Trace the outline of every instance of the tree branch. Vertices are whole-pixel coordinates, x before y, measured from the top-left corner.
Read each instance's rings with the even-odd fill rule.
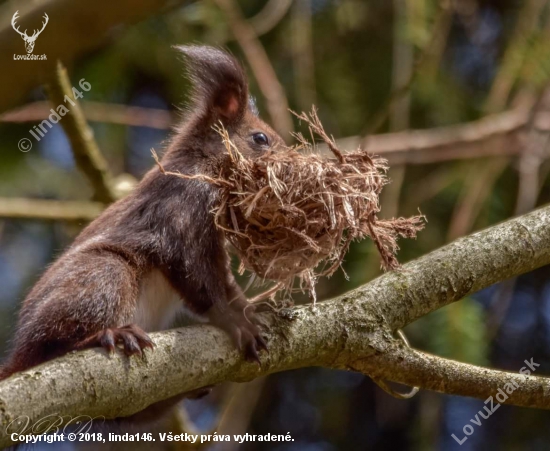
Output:
[[[105,205],[99,202],[79,201],[69,201],[38,199],[16,198],[0,198],[0,218],[23,219],[53,220],[76,221],[90,221],[96,218],[105,209]]]
[[[550,206],[456,241],[336,299],[308,306],[282,310],[278,315],[263,314],[270,347],[269,353],[261,355],[262,367],[245,361],[224,332],[212,326],[194,326],[150,335],[157,347],[142,359],[125,357],[118,352],[109,359],[103,350],[97,349],[70,354],[13,376],[0,383],[0,424],[6,425],[22,416],[28,417],[31,424],[48,415],[64,415],[65,422],[79,415],[114,417],[130,415],[157,401],[200,387],[227,381],[247,381],[270,373],[311,366],[360,370],[379,378],[384,377],[424,388],[484,398],[495,394],[495,389],[514,379],[520,385],[506,402],[522,406],[550,408],[550,389],[548,379],[521,376],[459,363],[405,349],[396,343],[392,332],[426,314],[478,290],[510,277],[524,273],[550,263]],[[7,446],[11,441],[6,427],[0,429],[0,446]]]
[[[365,139],[359,136],[338,139],[338,146],[343,149],[354,149],[361,145],[368,152],[387,158],[392,165],[399,164],[421,164],[460,159],[478,158],[493,156],[516,155],[520,153],[523,147],[521,143],[521,134],[529,123],[529,109],[521,108],[487,116],[479,120],[466,123],[423,130],[416,130],[373,135]],[[550,115],[546,113],[538,113],[535,118],[535,127],[539,130],[547,130],[550,125]],[[320,152],[328,153],[328,149],[323,145],[319,145]]]
[[[102,154],[94,138],[93,131],[88,125],[78,101],[74,96],[70,80],[64,66],[58,61],[56,66],[55,75],[48,87],[49,96],[54,109],[57,105],[68,106],[68,111],[60,122],[70,142],[76,164],[90,182],[95,192],[94,200],[103,202],[107,204],[114,202],[117,198],[114,186],[114,179],[108,167],[108,163]],[[71,105],[67,105],[66,98],[72,99]]]
[[[440,57],[443,53],[446,44],[452,16],[452,6],[450,1],[446,0],[439,0],[439,9],[434,22],[429,40],[425,45],[413,66],[411,71],[407,75],[406,79],[400,82],[399,86],[395,86],[390,93],[386,101],[372,119],[366,131],[367,138],[378,131],[389,117],[394,104],[402,98],[410,93],[410,90],[418,75],[424,68],[430,65],[434,66],[435,71],[439,64]]]
[[[449,394],[473,397],[485,400],[490,396],[495,396],[500,388],[503,392],[505,384],[511,383],[518,387],[509,396],[505,403],[519,406],[546,409],[550,409],[550,378],[545,377],[531,376],[484,368],[447,359],[421,352],[404,346],[396,341],[385,348],[384,352],[356,362],[347,368],[370,376],[394,381],[410,385],[415,385],[422,381],[421,388]],[[531,356],[526,356],[526,360],[530,360]]]
[[[338,147],[344,149],[354,149],[361,145],[370,153],[382,156],[390,161],[391,165],[402,164],[421,164],[460,159],[481,158],[495,156],[519,155],[524,147],[521,143],[521,133],[525,131],[530,122],[530,104],[527,108],[523,107],[487,116],[475,121],[454,125],[422,130],[410,130],[393,133],[387,133],[369,136],[366,140],[360,136],[345,137],[337,139]],[[161,129],[169,129],[173,124],[170,114],[163,110],[84,101],[81,106],[88,120]],[[46,119],[50,113],[45,103],[36,102],[0,115],[0,122],[31,122]],[[535,115],[533,125],[537,131],[546,132],[550,131],[550,113],[542,111]],[[322,152],[331,152],[321,143],[318,148]]]
[[[80,105],[87,120],[91,122],[118,124],[130,126],[145,127],[164,130],[170,129],[174,124],[174,117],[168,110],[125,105],[121,104],[107,103],[92,101],[81,101]],[[52,106],[50,102],[42,101],[30,103],[0,115],[0,122],[14,123],[35,122],[40,122],[44,119],[48,119]]]
[[[254,30],[257,36],[265,34],[272,30],[284,18],[293,2],[293,0],[268,0],[264,7],[254,16],[251,17],[247,20]]]
[[[523,5],[518,14],[516,25],[501,61],[498,71],[494,79],[483,109],[487,112],[492,113],[503,110],[508,102],[510,93],[519,77],[526,58],[529,53],[528,49],[533,37],[539,30],[538,23],[540,21],[541,13],[546,6],[547,0],[527,0]]]

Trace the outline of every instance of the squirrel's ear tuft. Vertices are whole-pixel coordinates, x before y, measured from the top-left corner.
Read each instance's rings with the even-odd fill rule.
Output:
[[[187,68],[188,75],[193,85],[193,109],[199,120],[209,126],[221,120],[224,125],[229,126],[238,122],[242,119],[248,106],[248,86],[245,72],[237,60],[226,52],[216,48],[205,46],[189,45],[191,46],[175,46],[179,51],[183,53]]]

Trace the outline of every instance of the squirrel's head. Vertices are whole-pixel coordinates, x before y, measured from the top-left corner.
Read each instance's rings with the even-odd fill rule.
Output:
[[[215,129],[215,125],[223,124],[231,140],[243,155],[250,158],[285,145],[283,139],[268,125],[260,119],[254,103],[249,94],[247,78],[242,66],[233,56],[217,48],[191,45],[175,47],[184,54],[188,75],[192,85],[192,92],[185,119],[178,134],[179,138],[172,144],[172,151],[192,152],[195,157],[216,158],[227,153],[219,134]]]

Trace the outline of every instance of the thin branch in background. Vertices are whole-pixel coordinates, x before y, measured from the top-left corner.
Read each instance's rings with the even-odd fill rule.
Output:
[[[540,167],[544,161],[544,155],[548,158],[548,151],[549,137],[548,133],[541,136],[541,133],[532,129],[529,134],[533,137],[528,144],[528,148],[524,150],[519,161],[519,180],[518,193],[515,210],[515,215],[521,215],[535,208],[537,199],[540,191],[539,184],[539,179]],[[517,276],[501,283],[497,291],[493,297],[487,317],[487,332],[488,340],[492,340],[497,334],[511,304],[517,281]],[[541,139],[544,143],[540,143]]]
[[[517,276],[500,283],[492,297],[486,316],[486,338],[488,342],[492,342],[498,333],[501,325],[510,307],[517,281]]]
[[[299,107],[302,111],[306,111],[310,110],[312,105],[316,104],[315,70],[313,44],[312,21],[312,9],[311,0],[295,0],[292,10],[291,19],[291,39],[295,86],[295,94]]]
[[[196,435],[201,435],[201,431],[197,429],[184,406],[176,406],[171,410],[168,428],[175,435],[185,434]],[[201,443],[199,439],[194,443],[187,441],[175,441],[171,443],[170,451],[187,451],[204,449],[211,445],[211,444],[207,442]]]
[[[539,126],[540,113],[548,113],[548,89],[527,80],[510,103],[514,105],[524,103],[529,109],[523,140],[519,141],[518,191],[514,213],[516,215],[524,214],[534,208],[540,191],[540,169],[546,158],[549,140],[549,134]],[[535,34],[540,15],[548,2],[547,0],[528,0],[520,12],[516,26],[503,58],[499,71],[494,79],[490,93],[485,104],[485,110],[490,112],[504,109],[507,105],[510,94],[518,79],[522,78],[523,72],[539,65],[536,56],[529,61],[525,60],[531,37]],[[516,277],[500,284],[492,298],[487,316],[487,336],[490,341],[496,336],[511,304],[517,281]],[[543,40],[548,37],[550,28],[548,20],[543,35]]]
[[[471,231],[474,223],[480,212],[484,202],[491,192],[491,187],[508,165],[508,159],[494,159],[472,169],[465,182],[463,188],[460,198],[454,209],[450,224],[447,240],[450,241],[467,234]],[[526,126],[528,135],[532,135],[533,121],[536,114],[540,110],[537,108],[538,102],[530,96],[525,96],[522,90],[519,92],[517,102],[518,104],[523,103],[523,108],[528,108],[527,121]],[[521,148],[525,147],[520,140],[517,145],[521,155],[520,162],[523,158],[525,151]],[[530,102],[520,102],[521,98]],[[503,103],[502,107],[507,106]]]
[[[132,106],[91,101],[81,101],[80,105],[85,117],[88,121],[133,126],[146,127],[164,130],[173,126],[174,122],[174,116],[167,110]],[[39,122],[46,118],[50,115],[52,106],[50,102],[44,101],[39,101],[28,104],[0,115],[0,122],[14,123],[35,122]]]
[[[385,103],[373,117],[368,126],[365,132],[366,137],[375,133],[384,125],[390,114],[391,109],[395,102],[407,94],[415,80],[417,75],[424,67],[428,67],[432,59],[438,56],[438,50],[440,46],[445,45],[450,27],[452,15],[452,10],[450,0],[441,0],[439,4],[439,9],[432,30],[431,36],[428,42],[418,57],[415,63],[412,71],[406,83],[404,83],[398,88],[392,91]]]
[[[110,203],[116,200],[114,179],[109,170],[107,162],[101,153],[93,136],[93,132],[87,123],[79,104],[73,93],[71,82],[64,66],[58,61],[56,67],[55,74],[48,87],[49,97],[54,109],[61,105],[65,106],[68,111],[60,122],[70,142],[77,167],[83,172],[90,182],[94,190],[94,200],[106,203]],[[66,98],[71,99],[71,105],[67,104]]]
[[[536,121],[538,113],[543,112],[550,113],[550,85],[541,94],[532,106],[529,121],[525,135],[525,139],[520,156],[518,171],[519,175],[519,181],[518,192],[514,214],[519,215],[526,213],[535,208],[539,192],[540,176],[540,169],[546,158],[548,158],[548,151],[550,140],[550,133],[546,130],[541,130]]]
[[[529,96],[528,100],[520,102],[518,107],[502,113],[491,115],[466,123],[421,130],[413,130],[375,135],[368,137],[363,144],[364,149],[371,153],[383,156],[388,159],[391,165],[406,164],[419,164],[507,155],[519,155],[521,148],[518,137],[528,122],[533,96]],[[124,125],[149,127],[168,130],[172,125],[172,116],[163,110],[90,102],[83,102],[83,110],[90,120],[100,122],[115,123]],[[0,121],[13,122],[33,122],[47,118],[50,112],[47,103],[36,102],[11,111],[0,117]],[[357,148],[365,138],[359,136],[351,136],[338,139],[336,143],[339,148]],[[536,128],[541,131],[550,131],[550,113],[540,111],[535,118]],[[319,143],[318,150],[322,153],[330,152],[324,143]],[[146,119],[152,117],[151,123]]]
[[[418,431],[418,443],[419,449],[437,449],[440,442],[440,419],[443,418],[443,413],[445,408],[438,395],[434,392],[427,391],[423,391],[421,396],[419,396],[417,401],[418,405],[418,411],[417,416],[419,424]]]
[[[540,167],[544,160],[544,154],[548,144],[549,135],[539,127],[537,118],[543,113],[548,112],[539,107],[544,104],[545,89],[534,89],[529,83],[525,83],[509,103],[513,105],[520,105],[529,112],[526,117],[525,131],[518,144],[519,156],[518,173],[519,177],[518,192],[514,214],[519,215],[531,210],[535,207],[539,192],[539,177]],[[502,111],[508,105],[511,92],[529,63],[526,59],[531,38],[537,31],[541,13],[548,2],[547,0],[528,0],[520,11],[514,31],[504,54],[500,68],[492,83],[491,89],[484,106],[485,111],[491,113]],[[486,317],[487,339],[491,340],[496,336],[512,302],[514,290],[518,281],[515,277],[500,284],[492,298]],[[546,30],[550,29],[547,22]]]
[[[268,1],[261,11],[260,11],[254,16],[249,18],[248,21],[257,36],[260,36],[269,32],[284,18],[293,2],[293,0],[268,0]]]
[[[517,23],[505,52],[483,109],[489,113],[493,113],[501,111],[505,108],[512,90],[521,72],[527,53],[530,38],[538,29],[537,25],[542,11],[548,0],[527,0],[523,6],[518,16]]]
[[[184,434],[201,435],[209,435],[215,432],[220,435],[229,435],[244,434],[248,431],[248,427],[257,404],[266,381],[266,377],[261,377],[247,383],[230,383],[223,394],[219,407],[219,412],[213,424],[208,431],[200,431],[193,422],[184,406],[180,405],[173,409],[170,421],[170,430],[174,431],[174,435]],[[173,442],[172,451],[183,451],[204,449],[212,445],[212,443],[198,441],[194,443],[186,442]],[[225,451],[233,451],[239,446],[238,442],[230,441],[218,449]]]
[[[464,179],[463,187],[458,200],[456,204],[451,218],[447,237],[447,241],[451,241],[457,238],[468,234],[472,229],[476,220],[496,181],[509,164],[509,158],[494,158],[482,164],[475,163]]]
[[[402,36],[403,30],[411,30],[411,25],[407,5],[407,0],[393,0],[394,17],[393,40],[392,91],[396,92],[401,90],[408,85],[413,76],[414,64],[414,48],[409,36]],[[406,170],[404,164],[391,167],[388,174],[392,181],[383,192],[381,201],[384,215],[390,218],[399,216],[400,196]],[[409,129],[410,125],[410,112],[411,100],[410,89],[392,103],[389,108],[389,121],[390,131],[397,132]]]
[[[275,130],[287,141],[293,129],[292,119],[288,110],[289,106],[284,90],[280,82],[265,50],[251,25],[246,21],[238,4],[235,0],[214,0],[218,7],[224,12],[230,28],[235,38],[240,46],[253,73],[260,89],[267,102],[267,109],[270,115]]]
[[[356,148],[360,145],[367,152],[382,156],[390,161],[391,165],[404,163],[411,164],[421,164],[492,156],[515,155],[520,154],[519,135],[529,121],[529,110],[520,108],[484,117],[480,119],[466,123],[423,130],[414,130],[374,135],[365,138],[358,136],[342,138],[337,141],[338,146],[342,148]],[[550,114],[540,113],[536,117],[537,128],[544,130],[550,129]],[[321,143],[318,147],[320,153],[329,153],[328,148]]]
[[[540,176],[539,191],[538,198],[544,194],[547,195],[543,198],[546,200],[548,193],[545,188],[549,182],[548,179],[550,175],[550,149],[548,147],[546,157],[544,162],[541,166]]]
[[[406,211],[413,211],[423,204],[426,201],[432,199],[448,187],[462,178],[462,174],[450,165],[446,165],[426,175],[408,190],[406,198],[406,204],[403,210]]]
[[[518,169],[519,175],[519,179],[518,192],[516,201],[515,214],[517,215],[525,213],[535,208],[540,188],[540,168],[544,160],[541,150],[545,152],[548,147],[550,137],[546,135],[544,136],[537,136],[536,142],[537,146],[536,151],[532,151],[526,150],[519,160],[519,165]],[[530,148],[534,147],[535,143],[531,142],[529,145]]]
[[[550,51],[550,11],[548,7],[546,8],[545,23],[541,27],[540,31],[532,36],[529,43],[525,50],[527,56],[519,74],[518,79],[523,83],[522,90],[533,96],[538,96],[545,89],[549,82],[550,72],[546,65],[547,57]]]
[[[59,221],[83,221],[88,222],[96,218],[105,209],[105,204],[100,202],[80,201],[69,201],[38,199],[14,198],[0,198],[0,218]]]
[[[203,434],[207,435],[215,433],[221,434],[222,423],[229,410],[231,415],[238,414],[238,412],[234,412],[231,408],[237,394],[243,395],[241,387],[246,386],[247,384],[228,383],[226,387],[221,387],[221,399],[219,402],[218,413],[212,425],[207,431],[201,430],[195,425],[183,402],[173,408],[169,419],[170,425],[170,430],[174,431],[174,435],[184,434],[199,435]],[[204,449],[212,445],[210,442],[203,442],[197,441],[194,443],[182,441],[172,443],[171,451],[184,451]]]
[[[538,128],[536,120],[538,113],[550,110],[550,89],[546,89],[532,105],[528,122],[521,147],[518,169],[519,180],[517,197],[514,212],[514,216],[522,215],[535,208],[540,190],[540,169],[548,155],[548,149],[550,141],[550,133]],[[487,317],[487,336],[490,341],[496,336],[512,302],[514,292],[518,279],[514,277],[500,284],[492,298]]]
[[[231,436],[245,434],[249,430],[249,426],[268,377],[261,377],[250,382],[239,384],[233,384],[229,400],[224,407],[217,429],[218,434]],[[232,442],[225,442],[221,450],[226,451],[235,451],[239,448],[240,444],[234,441]]]
[[[439,74],[441,62],[444,56],[447,45],[448,37],[450,33],[452,24],[453,16],[456,10],[456,2],[453,0],[442,0],[439,5],[439,11],[436,15],[434,23],[433,33],[424,53],[421,57],[425,61],[419,61],[416,72],[421,71],[428,80],[435,81]],[[414,3],[417,0],[409,0]]]

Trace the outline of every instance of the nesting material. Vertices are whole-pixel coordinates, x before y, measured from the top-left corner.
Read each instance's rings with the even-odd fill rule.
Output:
[[[398,237],[414,238],[424,226],[423,216],[382,220],[378,219],[380,191],[388,181],[385,175],[387,165],[384,159],[372,157],[363,151],[341,152],[337,147],[333,138],[325,133],[314,109],[310,115],[303,114],[297,117],[308,123],[311,132],[319,136],[334,154],[335,158],[324,158],[314,152],[314,146],[297,134],[300,146],[271,152],[254,159],[245,158],[231,141],[226,130],[218,129],[227,150],[230,162],[218,178],[198,177],[210,183],[217,183],[220,188],[220,202],[215,212],[216,224],[221,228],[241,259],[241,271],[250,270],[262,278],[277,282],[274,288],[265,294],[272,294],[280,289],[290,289],[295,279],[300,280],[300,287],[314,295],[315,282],[319,276],[330,276],[339,268],[352,241],[368,237],[372,239],[380,255],[383,269],[389,270],[399,267],[396,257]]]

